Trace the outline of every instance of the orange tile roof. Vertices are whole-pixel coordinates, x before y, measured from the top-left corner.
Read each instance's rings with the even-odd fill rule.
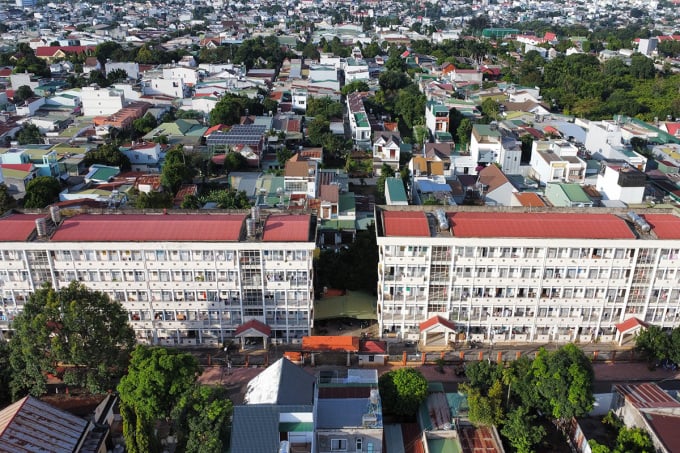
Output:
[[[357,352],[359,349],[359,337],[347,336],[304,336],[302,339],[302,351],[327,351],[350,352]]]
[[[538,194],[531,192],[526,192],[524,193],[516,193],[515,196],[522,206],[527,207],[541,207],[546,206],[545,202],[542,200]]]

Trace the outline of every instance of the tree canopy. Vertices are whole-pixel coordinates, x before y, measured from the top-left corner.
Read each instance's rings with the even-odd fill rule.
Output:
[[[639,331],[635,338],[635,345],[636,349],[647,355],[650,360],[658,360],[669,359],[676,363],[680,363],[680,328],[677,327],[670,332],[665,331],[658,326],[652,325]]]
[[[415,368],[402,368],[388,372],[379,377],[379,389],[384,410],[386,413],[398,416],[409,417],[415,414],[421,402],[427,398],[427,381],[423,375]]]
[[[177,451],[208,453],[222,453],[229,444],[230,428],[230,418],[233,411],[233,405],[229,399],[226,388],[219,386],[195,385],[183,395],[173,410],[172,416],[178,439]]]
[[[30,123],[26,123],[17,133],[16,138],[19,144],[43,144],[43,136],[39,129],[36,125]]]
[[[129,171],[131,168],[131,163],[128,157],[114,144],[100,144],[97,148],[86,153],[82,163],[88,167],[94,164],[97,164],[117,167],[122,171]]]
[[[194,168],[186,164],[186,156],[181,146],[177,146],[167,151],[161,173],[161,184],[174,195],[183,183],[190,183],[195,173]]]
[[[104,392],[112,388],[113,380],[120,376],[125,368],[128,356],[135,342],[134,333],[128,322],[127,311],[117,302],[113,301],[104,293],[94,292],[77,282],[72,282],[69,286],[56,290],[47,284],[31,295],[22,312],[14,320],[14,333],[11,344],[12,392],[14,398],[22,397],[26,392],[38,397],[45,392],[46,373],[56,373],[57,364],[63,364],[68,367],[70,383],[86,388],[93,392]]]
[[[0,183],[0,215],[4,213],[16,205],[15,200],[11,195],[9,189],[5,183]]]
[[[127,451],[133,453],[154,453],[159,451],[159,443],[154,434],[153,426],[156,420],[170,418],[174,409],[189,390],[193,387],[200,370],[197,360],[190,354],[174,349],[138,345],[132,353],[127,375],[122,377],[117,388],[121,402],[121,413],[123,420],[123,433],[125,438]]]
[[[29,208],[44,208],[58,199],[59,194],[61,191],[61,186],[58,179],[50,176],[38,176],[29,182],[26,186],[26,194],[24,198],[24,207]]]

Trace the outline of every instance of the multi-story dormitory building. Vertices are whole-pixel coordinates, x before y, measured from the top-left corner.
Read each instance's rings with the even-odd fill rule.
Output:
[[[312,323],[313,285],[312,263],[316,232],[316,218],[311,215],[261,215],[257,209],[250,213],[206,214],[81,214],[65,218],[53,208],[50,216],[13,213],[0,219],[0,328],[5,331],[30,294],[47,281],[57,289],[80,280],[91,289],[104,292],[124,305],[139,341],[156,344],[219,344],[252,327],[277,342],[294,342],[309,334]]]
[[[439,316],[444,328],[453,330],[446,338],[492,341],[579,342],[624,340],[634,327],[646,322],[666,327],[680,326],[680,218],[668,211],[630,213],[625,211],[596,210],[529,212],[451,207],[439,210],[421,206],[377,207],[376,217],[379,252],[378,314],[381,331],[388,335],[414,338],[434,323],[432,318]]]

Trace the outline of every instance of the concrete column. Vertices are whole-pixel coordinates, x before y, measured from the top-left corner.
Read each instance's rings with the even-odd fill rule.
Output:
[[[347,358],[346,365],[348,368],[350,365],[350,353],[348,350],[347,354]]]
[[[498,351],[497,356],[497,362],[500,363],[502,362],[502,358],[503,354],[502,351]]]
[[[407,352],[405,351],[403,351],[402,360],[402,365],[405,366],[406,366],[407,360]]]

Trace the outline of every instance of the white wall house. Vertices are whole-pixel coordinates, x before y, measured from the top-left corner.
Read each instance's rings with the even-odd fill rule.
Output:
[[[596,188],[607,200],[618,200],[628,204],[639,204],[643,202],[646,183],[646,175],[640,171],[623,162],[613,163],[603,162],[597,178]]]
[[[121,110],[126,104],[123,92],[115,89],[105,88],[100,88],[96,86],[83,87],[81,91],[81,98],[84,116],[109,116]]]
[[[587,165],[584,161],[577,156],[578,152],[578,148],[572,144],[563,140],[558,141],[534,141],[532,147],[532,151],[530,163],[531,169],[531,175],[537,179],[542,183],[559,182],[582,183],[585,181],[585,176]]]
[[[188,87],[182,79],[153,78],[144,81],[143,94],[151,96],[156,95],[171,96],[169,97],[182,98],[187,97],[188,93]]]

